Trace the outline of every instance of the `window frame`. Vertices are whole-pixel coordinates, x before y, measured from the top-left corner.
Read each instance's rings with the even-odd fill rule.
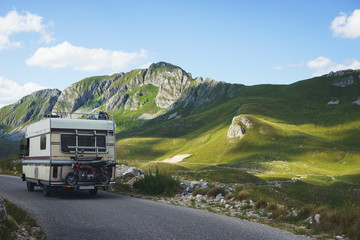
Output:
[[[104,148],[102,149],[98,149],[98,153],[102,154],[106,153],[107,149],[106,140],[106,135],[100,135],[92,136],[94,135],[85,136],[81,135],[78,137],[87,137],[92,138],[96,137],[97,138],[96,140],[97,146],[95,146],[95,141],[93,141],[94,145],[93,146],[85,145],[80,145],[78,142],[78,146],[89,147],[94,147],[94,150],[92,151],[89,149],[88,149],[86,154],[89,154],[96,153],[95,147]],[[76,146],[76,134],[70,134],[60,133],[60,152],[68,154],[76,149],[72,150],[66,146],[63,146],[65,139],[63,139],[63,136],[69,136],[69,138],[74,138],[68,142],[73,143],[73,145],[68,144],[68,146]],[[99,141],[99,138],[103,138],[103,140],[101,141]],[[99,142],[102,143],[103,143],[103,145],[99,145]],[[80,142],[79,138],[78,141]]]

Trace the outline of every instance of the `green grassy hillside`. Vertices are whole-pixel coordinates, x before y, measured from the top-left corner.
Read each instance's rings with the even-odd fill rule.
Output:
[[[202,179],[213,182],[249,184],[246,189],[257,198],[284,204],[289,209],[294,207],[310,216],[320,213],[323,218],[320,225],[309,226],[313,234],[327,233],[344,234],[353,239],[359,239],[359,231],[360,217],[358,205],[360,198],[360,106],[354,103],[360,96],[360,82],[359,71],[350,71],[341,76],[324,76],[302,81],[289,85],[262,85],[247,87],[233,97],[224,95],[193,114],[191,106],[178,106],[164,115],[144,123],[139,127],[130,129],[122,128],[121,118],[116,118],[118,126],[117,157],[118,161],[154,171],[155,167],[177,176],[193,179]],[[227,133],[234,116],[244,116],[254,127],[247,129],[243,138],[227,139]],[[275,198],[268,194],[269,189],[262,185],[280,183],[281,188],[275,191],[282,198]],[[164,160],[180,154],[192,154],[179,163],[165,163]],[[353,80],[352,84],[345,84],[349,78]],[[176,119],[173,115],[182,116]]]

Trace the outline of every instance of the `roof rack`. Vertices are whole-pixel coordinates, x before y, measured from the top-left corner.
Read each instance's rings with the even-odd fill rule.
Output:
[[[113,116],[108,114],[108,113],[101,111],[100,111],[96,113],[78,113],[60,112],[53,112],[45,115],[42,117],[51,118],[63,118],[78,119],[82,119],[99,120],[113,120]]]

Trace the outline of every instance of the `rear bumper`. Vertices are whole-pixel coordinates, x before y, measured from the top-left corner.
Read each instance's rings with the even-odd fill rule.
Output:
[[[51,181],[50,186],[54,187],[71,188],[82,189],[86,189],[86,187],[105,187],[105,188],[110,186],[114,186],[115,184],[115,182],[110,182],[107,184],[100,184],[92,182],[79,182],[75,185],[68,185],[64,182],[52,182]]]

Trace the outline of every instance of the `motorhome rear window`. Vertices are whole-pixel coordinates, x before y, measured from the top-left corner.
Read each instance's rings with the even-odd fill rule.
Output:
[[[95,136],[80,136],[82,135],[78,136],[78,151],[81,152],[96,152],[96,148],[95,147],[98,147],[98,151],[101,152],[105,152],[106,150],[106,145],[105,136],[96,136],[96,146],[95,145]],[[61,134],[61,151],[64,152],[68,152],[75,151],[76,149],[76,135],[65,134]]]
[[[41,135],[40,140],[40,148],[41,150],[45,150],[46,148],[46,135]]]

